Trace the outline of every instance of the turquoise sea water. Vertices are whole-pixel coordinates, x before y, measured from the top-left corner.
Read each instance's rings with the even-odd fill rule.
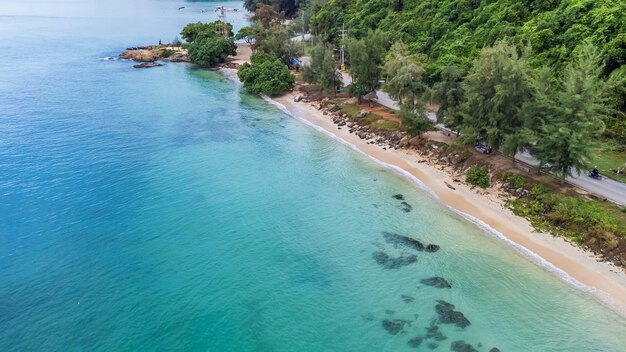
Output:
[[[176,63],[148,70],[134,70],[130,62],[101,60],[129,46],[171,40],[185,23],[210,18],[217,3],[240,8],[241,2],[125,1],[0,1],[0,289],[0,351],[450,351],[454,341],[463,340],[482,352],[497,346],[501,351],[625,351],[626,321],[578,289],[449,210],[414,185],[285,114],[219,74]],[[437,299],[450,303],[472,323],[464,328],[438,322]],[[433,254],[388,242],[382,232],[401,233],[442,248]],[[414,254],[416,262],[397,268],[386,268],[374,259],[381,253],[406,259]],[[420,284],[420,280],[435,276],[446,278],[452,288],[436,288]],[[403,327],[395,336],[382,327],[384,320]],[[245,22],[242,12],[230,16],[238,28]],[[418,336],[424,339],[415,349],[407,343]],[[402,193],[411,210],[394,197]]]

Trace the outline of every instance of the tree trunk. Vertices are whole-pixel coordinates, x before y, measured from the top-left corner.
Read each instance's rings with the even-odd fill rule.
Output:
[[[514,151],[512,155],[513,166],[515,166],[516,162],[515,155],[516,157],[516,151]]]

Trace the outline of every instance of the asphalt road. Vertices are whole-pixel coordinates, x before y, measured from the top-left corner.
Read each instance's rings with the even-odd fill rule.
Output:
[[[606,177],[599,180],[587,176],[586,172],[582,171],[579,176],[573,171],[574,177],[567,177],[566,180],[572,184],[584,190],[602,197],[621,205],[626,205],[626,184],[615,181]],[[377,98],[372,100],[382,105],[395,110],[399,110],[398,104],[386,93],[378,89],[376,92]],[[539,162],[527,153],[521,153],[516,156],[517,159],[532,165],[539,165]],[[342,72],[342,80],[345,86],[351,84],[352,79],[346,72]],[[428,118],[436,123],[436,115],[429,111]],[[437,125],[437,127],[445,128],[442,125]]]

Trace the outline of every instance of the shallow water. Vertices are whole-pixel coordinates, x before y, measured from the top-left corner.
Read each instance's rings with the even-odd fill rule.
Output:
[[[243,93],[238,85],[218,74],[178,63],[147,70],[134,70],[130,62],[99,60],[117,54],[127,46],[170,40],[185,23],[205,19],[219,2],[140,1],[11,2],[0,0],[0,187],[0,351],[171,350],[232,351],[430,351],[449,351],[453,342],[462,339],[481,352],[496,347],[503,351],[622,351],[625,345],[626,321],[595,300],[438,203],[425,191],[289,116],[261,99]],[[448,301],[470,321],[466,328],[437,323],[436,300]],[[407,235],[442,248],[431,254],[386,241],[383,231]],[[373,253],[382,252],[393,258],[415,256],[416,262],[395,268],[377,263]],[[407,343],[417,336],[425,337],[433,321],[446,339],[425,338],[416,349]],[[452,288],[434,288],[419,282],[433,276],[443,277]],[[404,330],[394,335],[383,328],[383,320],[396,321]],[[230,16],[237,28],[246,22],[241,12]],[[240,2],[230,2],[226,6],[242,8]],[[402,193],[404,201],[392,198]]]

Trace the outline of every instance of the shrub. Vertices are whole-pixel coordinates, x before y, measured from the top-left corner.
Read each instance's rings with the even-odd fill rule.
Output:
[[[525,179],[521,176],[510,172],[503,172],[499,177],[500,180],[506,183],[508,182],[510,186],[509,189],[513,189],[513,190],[524,187],[526,183]]]
[[[174,51],[169,49],[162,49],[160,52],[160,56],[164,58],[168,58],[172,56],[174,53]]]
[[[476,185],[482,188],[487,188],[489,185],[489,174],[486,168],[481,166],[474,165],[469,168],[466,173],[466,182],[471,184]]]

